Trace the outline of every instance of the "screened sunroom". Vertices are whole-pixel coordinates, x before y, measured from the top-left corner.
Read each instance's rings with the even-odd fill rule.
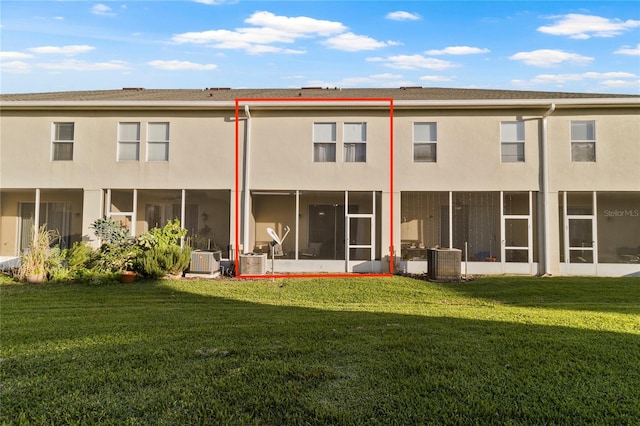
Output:
[[[427,271],[427,249],[436,247],[461,249],[467,273],[518,273],[529,274],[537,272],[538,243],[536,222],[537,214],[537,193],[532,191],[510,192],[491,191],[483,192],[473,192],[443,191],[441,192],[402,192],[401,197],[401,246],[400,255],[403,269],[411,273],[423,273]]]
[[[265,253],[270,257],[275,254],[274,272],[322,272],[333,273],[356,272],[380,272],[381,246],[380,242],[381,226],[381,193],[376,191],[301,191],[297,190],[269,191],[254,190],[251,194],[251,217],[249,237],[249,244],[253,253]],[[279,235],[283,235],[287,226],[290,230],[287,238],[271,252],[272,239],[267,232],[267,228],[271,228]]]

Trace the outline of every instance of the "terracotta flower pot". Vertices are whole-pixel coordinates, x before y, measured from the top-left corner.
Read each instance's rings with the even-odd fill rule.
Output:
[[[27,282],[32,284],[37,283],[43,283],[45,280],[45,276],[44,272],[39,274],[31,274],[26,276],[26,278]]]
[[[120,282],[128,284],[134,282],[136,275],[136,273],[132,271],[122,271],[120,277]]]

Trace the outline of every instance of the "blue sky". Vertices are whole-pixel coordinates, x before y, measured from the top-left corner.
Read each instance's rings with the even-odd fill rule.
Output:
[[[325,1],[197,0],[161,1],[20,1],[2,0],[0,7],[1,93],[112,89],[125,87],[182,88],[229,87],[233,88],[340,87],[385,87],[418,86],[640,94],[640,3],[636,1]]]

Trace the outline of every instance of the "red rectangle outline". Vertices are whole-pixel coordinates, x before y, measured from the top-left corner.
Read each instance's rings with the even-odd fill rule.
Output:
[[[237,278],[248,279],[289,278],[325,278],[348,277],[387,277],[393,275],[395,258],[394,253],[394,165],[394,98],[235,98],[235,239],[234,260]],[[373,273],[369,274],[355,273],[345,273],[335,274],[331,273],[321,274],[316,273],[304,274],[288,274],[242,275],[239,272],[239,158],[239,106],[241,102],[246,104],[256,102],[364,102],[389,102],[389,189],[390,229],[389,266],[389,273]]]

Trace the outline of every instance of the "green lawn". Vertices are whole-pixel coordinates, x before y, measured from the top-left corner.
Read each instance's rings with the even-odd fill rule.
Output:
[[[1,378],[0,421],[7,424],[259,424],[263,425],[304,424],[640,424],[640,278],[484,278],[462,284],[438,284],[398,277],[383,278],[258,280],[165,280],[120,284],[73,283],[36,285],[12,284],[5,277],[1,286]]]

